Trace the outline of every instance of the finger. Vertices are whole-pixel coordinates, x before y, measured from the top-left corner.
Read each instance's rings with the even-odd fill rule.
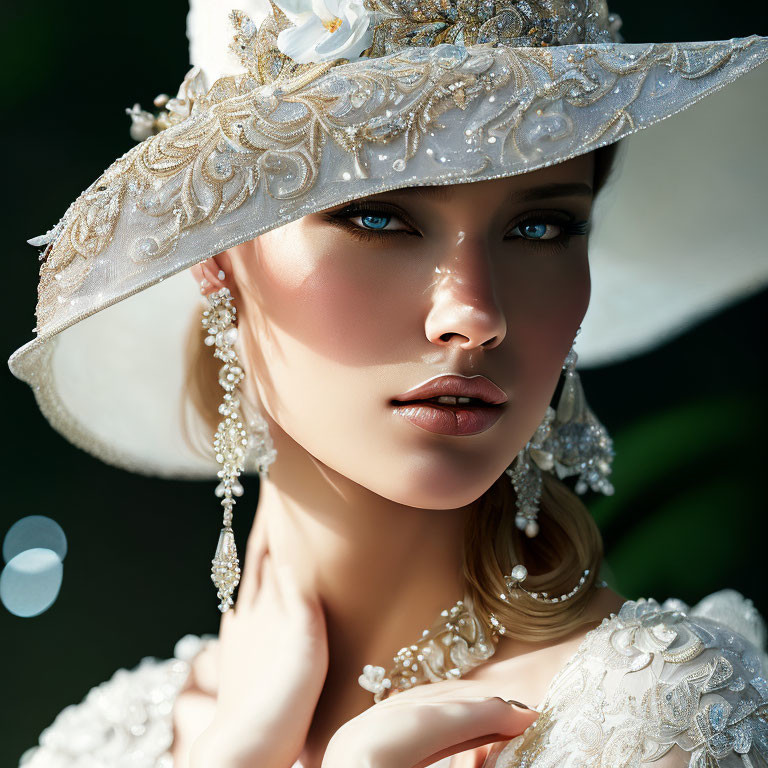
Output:
[[[412,736],[419,742],[415,745],[411,739],[405,738],[393,747],[395,753],[391,762],[398,765],[421,766],[467,749],[466,744],[472,743],[476,746],[516,737],[538,718],[538,712],[508,704],[504,699],[497,697],[487,698],[421,702],[417,706],[425,708],[423,716],[418,718],[419,726]]]
[[[290,563],[280,560],[270,547],[268,568],[274,593],[281,610],[285,611],[286,615],[301,623],[305,631],[318,638],[325,638],[326,628],[324,611],[321,600],[316,594],[305,592],[299,577],[300,573],[295,563]]]
[[[277,541],[273,538],[269,543],[269,557],[264,566],[264,574],[268,571],[275,594],[280,603],[285,607],[285,603],[290,601],[298,588],[295,575],[295,566],[291,568],[290,561],[285,556],[285,548],[280,546],[279,536]]]
[[[254,522],[246,545],[245,558],[241,581],[238,590],[237,602],[245,606],[252,606],[259,592],[264,554],[267,548],[265,529],[265,525],[260,525],[258,520]]]
[[[491,734],[489,735],[472,739],[449,748],[443,749],[435,753],[426,759],[415,764],[412,768],[425,768],[433,765],[442,759],[490,744],[508,741],[515,737],[504,734]]]
[[[275,593],[276,587],[274,575],[273,558],[273,553],[268,547],[264,552],[261,558],[259,568],[259,593]]]
[[[276,589],[283,608],[289,611],[306,607],[309,603],[307,598],[301,590],[296,567],[285,563],[273,564],[273,571],[276,583]]]
[[[457,699],[463,698],[466,691],[466,698],[472,698],[471,693],[478,690],[476,681],[460,678],[453,680],[446,679],[428,684],[420,684],[408,689],[392,692],[384,699],[375,705],[379,707],[388,706],[411,705],[416,701]]]
[[[270,560],[270,551],[265,549],[249,560],[250,575],[243,585],[244,589],[242,593],[238,593],[235,609],[239,607],[238,615],[243,616],[248,615],[255,606],[257,600],[269,595],[273,600],[275,596],[275,588],[272,570],[269,566]]]
[[[220,620],[219,633],[219,637],[222,642],[224,642],[226,637],[228,637],[232,623],[235,617],[235,610],[237,606],[237,600],[235,605],[222,613]]]
[[[276,559],[274,552],[270,549],[268,558],[265,564],[264,579],[268,578],[272,590],[282,609],[289,611],[304,603],[298,582],[295,567]]]

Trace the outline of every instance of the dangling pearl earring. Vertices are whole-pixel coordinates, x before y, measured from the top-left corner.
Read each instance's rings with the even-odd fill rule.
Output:
[[[203,312],[202,325],[207,332],[204,343],[209,346],[215,346],[214,355],[224,363],[219,373],[219,383],[224,391],[223,400],[218,410],[224,419],[218,424],[213,443],[216,461],[223,467],[217,472],[220,482],[214,491],[224,508],[223,523],[215,556],[212,562],[212,577],[220,602],[219,609],[223,613],[233,605],[232,595],[239,582],[241,572],[233,532],[231,528],[235,498],[243,495],[243,488],[238,478],[243,470],[248,440],[240,410],[238,386],[244,375],[234,348],[239,332],[235,326],[236,310],[232,303],[229,289],[225,287],[207,296],[211,305]]]
[[[218,425],[213,442],[215,458],[222,468],[217,472],[220,481],[214,492],[223,506],[223,523],[211,570],[211,577],[216,587],[222,614],[233,605],[232,595],[239,583],[241,571],[232,527],[233,509],[237,498],[243,495],[243,487],[238,478],[245,468],[246,458],[254,463],[262,479],[268,477],[268,467],[275,460],[277,452],[274,448],[266,420],[261,413],[254,413],[246,430],[240,407],[239,385],[245,376],[235,348],[239,333],[235,323],[237,314],[229,289],[224,287],[208,295],[209,306],[202,312],[202,326],[207,334],[203,343],[215,347],[214,355],[224,363],[219,372],[219,383],[224,391],[223,400],[217,409],[223,419]],[[220,269],[216,277],[223,281],[227,275]],[[211,284],[206,279],[207,286],[201,286],[202,293]]]
[[[530,537],[534,537],[539,533],[538,515],[543,487],[543,471],[554,474],[560,479],[574,475],[579,476],[574,490],[581,495],[590,489],[610,496],[614,491],[609,479],[614,454],[612,441],[606,429],[598,420],[587,404],[579,376],[575,369],[578,358],[573,345],[563,364],[564,385],[555,411],[550,405],[532,438],[519,453],[514,463],[504,471],[509,476],[516,493],[516,526]]]

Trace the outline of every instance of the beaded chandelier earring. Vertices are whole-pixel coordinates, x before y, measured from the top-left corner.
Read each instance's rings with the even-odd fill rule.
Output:
[[[211,578],[217,589],[220,612],[225,612],[234,604],[232,596],[239,583],[241,573],[232,525],[233,509],[237,498],[244,493],[239,478],[245,467],[247,456],[253,456],[260,475],[268,477],[268,467],[276,457],[266,421],[258,412],[250,421],[246,430],[241,409],[239,386],[245,375],[235,348],[239,332],[235,324],[237,312],[228,288],[224,287],[208,295],[209,306],[202,312],[202,326],[206,333],[204,344],[214,347],[214,356],[223,362],[217,379],[224,392],[218,411],[223,418],[219,423],[213,439],[213,446],[216,462],[221,465],[218,475],[220,481],[215,490],[223,508],[223,523],[211,570]],[[223,270],[218,277],[224,280]]]
[[[589,489],[608,495],[613,494],[614,489],[609,479],[614,452],[612,439],[587,404],[580,378],[575,369],[578,357],[572,346],[563,365],[564,382],[556,409],[549,406],[534,435],[520,452],[511,466],[505,470],[515,490],[517,511],[515,523],[529,537],[535,537],[539,531],[538,516],[543,488],[543,471],[554,474],[560,479],[576,475],[578,479],[575,488],[576,493],[583,494]]]

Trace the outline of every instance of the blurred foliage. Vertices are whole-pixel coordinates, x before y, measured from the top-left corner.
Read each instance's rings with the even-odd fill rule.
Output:
[[[759,412],[756,401],[725,399],[689,403],[627,426],[615,436],[617,459],[613,476],[617,494],[593,500],[590,507],[608,544],[608,563],[613,588],[628,596],[652,595],[658,597],[690,595],[689,600],[729,585],[726,563],[737,555],[742,544],[761,532],[756,526],[755,490],[744,479],[745,472],[751,473],[758,446],[746,456],[747,448],[754,440],[755,414]],[[748,591],[757,599],[764,598],[764,587]]]

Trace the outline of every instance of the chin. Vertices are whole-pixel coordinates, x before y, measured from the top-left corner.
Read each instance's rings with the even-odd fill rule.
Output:
[[[390,455],[400,457],[393,467],[378,466],[377,475],[367,487],[374,492],[397,503],[417,508],[430,509],[456,509],[473,503],[488,490],[503,472],[507,465],[499,466],[496,472],[495,463],[486,456],[439,458],[434,455],[409,455],[401,450],[392,450]]]

